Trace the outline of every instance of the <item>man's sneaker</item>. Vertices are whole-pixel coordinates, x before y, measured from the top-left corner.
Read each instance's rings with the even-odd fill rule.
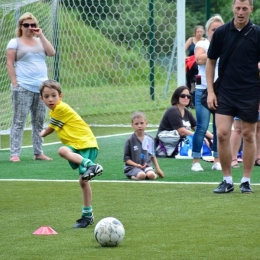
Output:
[[[221,164],[218,162],[217,162],[213,164],[212,169],[212,170],[216,170],[221,171],[222,169]]]
[[[234,185],[229,183],[228,184],[225,180],[221,182],[218,187],[214,190],[212,191],[215,193],[226,193],[233,192],[234,190]]]
[[[74,224],[73,228],[85,228],[90,225],[94,224],[94,217],[93,215],[89,217],[83,217],[82,215],[82,218],[77,220],[75,226]]]
[[[81,176],[82,180],[87,182],[88,181],[92,179],[96,176],[98,176],[102,175],[103,169],[104,168],[100,165],[98,164],[94,164],[88,167],[86,172]]]
[[[247,181],[248,182],[244,182],[240,184],[240,188],[242,193],[253,193],[253,190],[252,190],[249,182]]]
[[[194,163],[191,168],[192,171],[196,171],[196,172],[200,171],[204,171],[200,164],[201,163]]]

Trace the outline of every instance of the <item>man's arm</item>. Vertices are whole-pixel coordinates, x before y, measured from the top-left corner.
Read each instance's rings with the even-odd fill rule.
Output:
[[[206,67],[206,74],[207,88],[208,96],[207,100],[208,106],[210,109],[216,110],[217,106],[218,106],[217,101],[216,95],[215,95],[213,86],[214,82],[215,68],[216,64],[216,60],[208,59],[207,58]]]

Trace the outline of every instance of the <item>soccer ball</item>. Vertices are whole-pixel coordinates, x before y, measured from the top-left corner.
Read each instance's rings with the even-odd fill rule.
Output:
[[[121,222],[117,219],[113,217],[108,217],[101,219],[96,225],[94,231],[94,236],[97,241],[101,246],[106,247],[114,247],[118,245],[123,239],[125,234],[125,230],[124,227]]]

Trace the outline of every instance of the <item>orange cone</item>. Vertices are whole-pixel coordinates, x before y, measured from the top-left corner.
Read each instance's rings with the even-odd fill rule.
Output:
[[[33,233],[35,235],[53,235],[58,234],[57,232],[50,227],[48,226],[42,226]]]

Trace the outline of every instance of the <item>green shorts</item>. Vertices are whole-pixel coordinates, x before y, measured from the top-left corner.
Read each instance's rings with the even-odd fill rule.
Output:
[[[91,160],[93,162],[95,162],[95,160],[98,154],[98,149],[96,148],[88,148],[80,150],[78,150],[70,146],[66,146],[73,152],[79,154],[84,158]],[[79,168],[79,174],[82,174],[86,172],[86,168],[81,165],[79,165],[69,161],[71,168],[75,170],[75,169]]]

